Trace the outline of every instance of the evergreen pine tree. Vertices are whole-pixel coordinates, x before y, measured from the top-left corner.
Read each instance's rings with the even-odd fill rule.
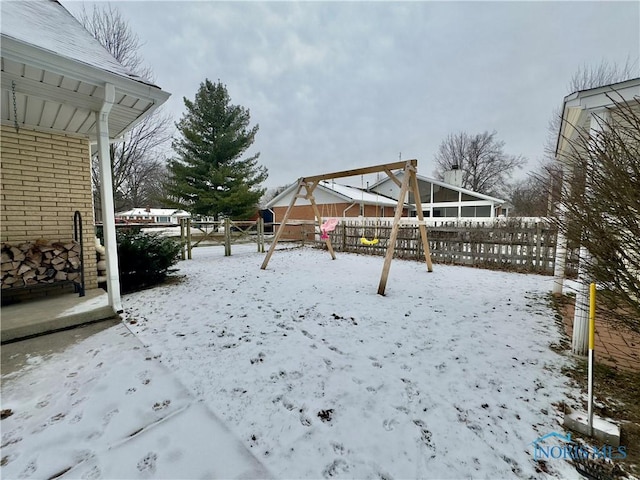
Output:
[[[167,189],[171,203],[196,215],[213,216],[227,216],[238,219],[247,218],[253,214],[264,191],[259,185],[267,178],[266,168],[257,164],[259,153],[244,159],[240,158],[254,141],[259,125],[249,127],[250,119],[249,110],[237,105],[232,105],[225,85],[220,82],[214,83],[207,79],[201,84],[193,102],[184,97],[186,112],[177,124],[179,135],[173,142],[173,148],[178,156],[169,162],[170,180]]]

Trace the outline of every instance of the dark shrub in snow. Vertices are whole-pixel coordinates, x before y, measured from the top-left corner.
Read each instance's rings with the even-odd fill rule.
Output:
[[[175,265],[179,259],[180,247],[179,243],[172,239],[162,237],[156,234],[151,234],[133,231],[118,231],[117,236],[120,279],[122,292],[129,292],[160,283],[165,279],[171,266]]]

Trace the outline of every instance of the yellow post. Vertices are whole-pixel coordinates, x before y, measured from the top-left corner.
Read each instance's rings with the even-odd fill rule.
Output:
[[[589,435],[593,437],[593,418],[594,414],[593,409],[593,397],[594,375],[594,355],[595,333],[595,317],[596,295],[596,287],[595,283],[590,283],[590,301],[589,324],[589,342],[588,365],[588,419]]]
[[[590,283],[590,302],[589,325],[589,349],[594,351],[595,339],[595,319],[596,297],[596,287],[595,283]]]

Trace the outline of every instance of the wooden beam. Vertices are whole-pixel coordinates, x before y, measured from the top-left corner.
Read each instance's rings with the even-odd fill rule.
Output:
[[[399,187],[401,187],[401,181],[395,176],[391,170],[387,169],[385,169],[385,171],[390,179]]]
[[[354,169],[307,177],[303,179],[306,182],[317,182],[322,180],[326,180],[367,174],[381,172],[386,172],[395,169],[404,169],[408,163],[409,164],[417,168],[417,160],[415,159],[410,160],[384,164],[373,166]]]
[[[295,193],[292,197],[291,201],[286,211],[280,226],[277,231],[272,243],[271,244],[266,256],[261,266],[261,270],[265,270],[272,255],[281,236],[292,209],[295,204],[299,194],[301,190],[305,185],[304,179],[300,178],[298,181],[297,189]]]
[[[420,233],[428,272],[432,272],[433,268],[431,259],[429,243],[428,244],[427,232],[424,220],[424,216],[422,210],[420,194],[417,178],[415,170],[411,170],[410,174],[415,203],[419,222],[418,223]]]
[[[395,249],[395,245],[398,233],[400,218],[401,218],[406,196],[409,188],[409,182],[412,171],[411,169],[415,167],[407,161],[405,165],[405,174],[404,174],[393,223],[392,229],[385,257],[384,264],[377,293],[384,296],[391,263]]]

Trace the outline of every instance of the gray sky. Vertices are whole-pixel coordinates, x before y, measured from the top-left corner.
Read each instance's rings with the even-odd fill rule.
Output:
[[[528,160],[527,167],[516,175],[522,177],[541,160],[549,122],[554,110],[561,106],[571,75],[584,64],[637,62],[640,55],[640,2],[198,2],[112,1],[144,43],[140,54],[155,73],[155,83],[173,95],[164,108],[177,121],[184,112],[183,96],[192,99],[204,78],[225,83],[233,103],[250,109],[252,123],[261,126],[250,153],[261,152],[260,163],[269,169],[268,188],[288,184],[299,177],[416,157],[420,174],[432,176],[437,145],[450,133],[496,131],[507,153],[524,155]],[[82,8],[81,2],[61,1],[74,14]]]

